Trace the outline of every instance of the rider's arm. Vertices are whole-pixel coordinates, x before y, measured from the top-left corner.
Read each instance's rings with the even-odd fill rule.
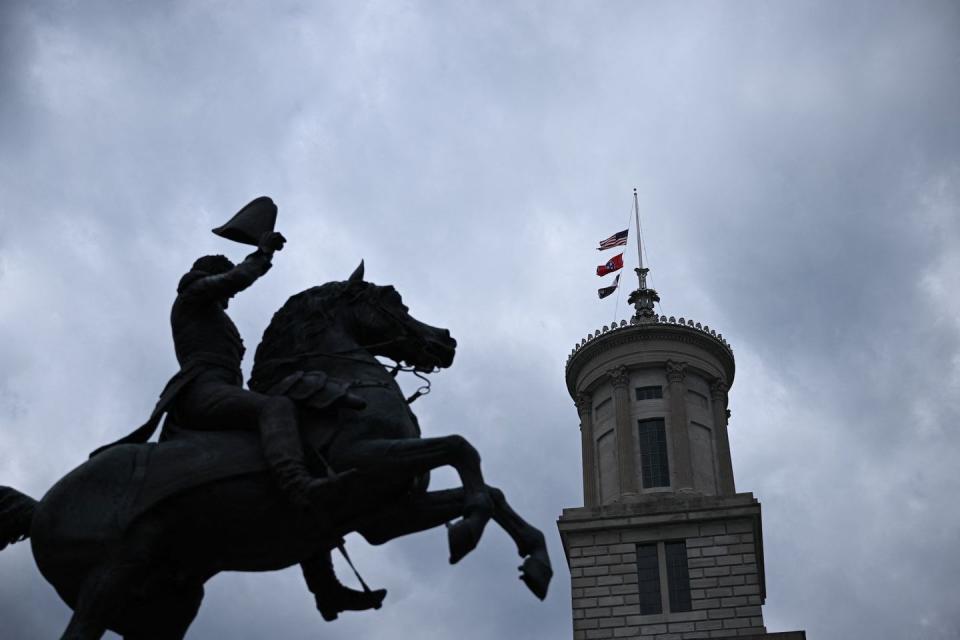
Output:
[[[272,266],[271,260],[274,252],[281,249],[286,241],[282,234],[275,232],[267,232],[261,237],[258,249],[246,257],[244,261],[225,273],[203,277],[190,284],[180,295],[185,298],[196,300],[217,300],[231,296],[247,288],[261,276],[265,274]]]
[[[207,276],[200,278],[189,285],[180,295],[185,298],[196,300],[216,300],[231,296],[247,288],[272,267],[270,255],[259,249],[249,255],[239,264],[229,271],[219,274]]]

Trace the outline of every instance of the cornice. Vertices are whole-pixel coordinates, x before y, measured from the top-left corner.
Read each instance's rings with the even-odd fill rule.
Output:
[[[713,355],[722,363],[726,374],[726,385],[732,384],[735,370],[735,359],[729,343],[707,326],[682,319],[678,321],[671,317],[662,316],[655,321],[615,325],[606,326],[583,339],[573,350],[569,356],[566,365],[566,379],[568,390],[572,397],[576,396],[575,382],[580,370],[590,361],[605,352],[623,345],[658,340],[666,340],[695,345]]]

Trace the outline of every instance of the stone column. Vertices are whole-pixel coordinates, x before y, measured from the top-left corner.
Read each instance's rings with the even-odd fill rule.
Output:
[[[620,491],[621,495],[637,494],[637,474],[635,468],[636,439],[634,434],[635,428],[631,420],[630,411],[631,405],[629,393],[629,374],[626,368],[621,366],[608,372],[614,391],[615,426],[617,441]]]
[[[719,493],[721,495],[731,495],[736,493],[728,435],[728,385],[718,378],[711,386],[711,391],[717,460]]]
[[[592,396],[588,394],[578,394],[576,405],[580,418],[584,504],[585,507],[598,507],[597,476],[595,462],[596,458],[595,451],[592,418]]]
[[[670,463],[673,489],[676,491],[693,492],[693,480],[690,447],[689,430],[689,422],[687,412],[687,387],[685,383],[686,363],[668,360],[666,364],[666,371],[669,388],[670,399],[669,403],[670,411],[670,442],[672,446],[673,457]]]

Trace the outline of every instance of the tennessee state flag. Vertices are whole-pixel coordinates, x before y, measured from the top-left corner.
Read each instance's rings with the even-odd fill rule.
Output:
[[[623,252],[615,256],[603,265],[597,267],[596,272],[596,276],[603,276],[619,270],[623,268]]]

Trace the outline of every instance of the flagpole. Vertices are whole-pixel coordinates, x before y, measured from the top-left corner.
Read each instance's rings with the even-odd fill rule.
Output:
[[[642,239],[640,233],[639,212],[637,188],[633,188],[634,207],[635,221],[637,233],[638,270],[639,282],[640,289],[646,288],[644,268],[642,254]]]
[[[637,233],[638,268],[634,271],[638,274],[639,288],[631,294],[627,304],[633,304],[636,310],[632,321],[643,322],[656,321],[657,317],[654,305],[660,300],[656,290],[648,289],[646,276],[648,269],[643,266],[642,251],[642,238],[640,234],[639,208],[637,191],[634,187],[634,209]]]

